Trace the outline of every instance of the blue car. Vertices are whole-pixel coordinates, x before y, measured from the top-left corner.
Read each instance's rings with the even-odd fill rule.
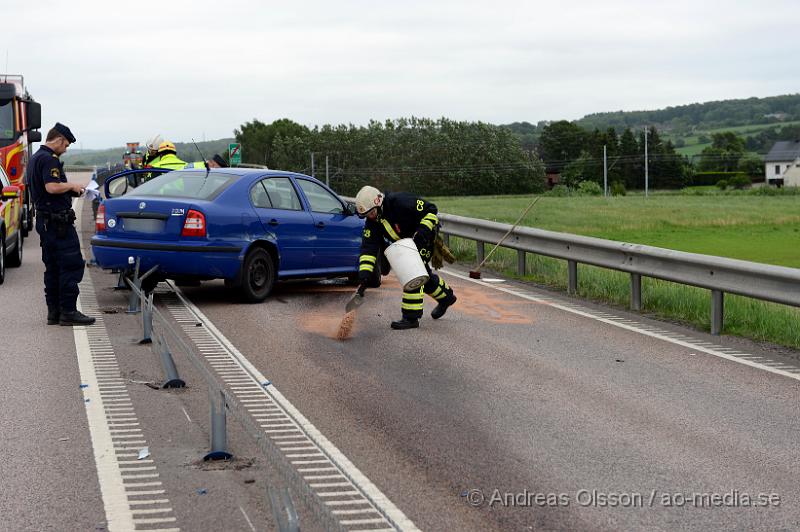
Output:
[[[359,250],[364,222],[356,216],[354,207],[341,199],[320,181],[306,175],[262,169],[223,168],[210,170],[180,170],[163,173],[131,189],[129,183],[137,183],[136,173],[148,175],[144,170],[125,172],[108,178],[104,186],[107,199],[99,205],[96,216],[96,234],[91,241],[94,256],[101,268],[130,270],[138,257],[142,273],[157,265],[156,273],[147,278],[145,289],[152,289],[159,280],[173,279],[178,281],[224,279],[227,286],[236,288],[247,302],[259,302],[268,297],[276,280],[306,278],[357,277]]]

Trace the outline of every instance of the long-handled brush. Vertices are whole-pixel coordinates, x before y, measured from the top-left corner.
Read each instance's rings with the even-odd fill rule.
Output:
[[[495,245],[480,263],[475,270],[469,271],[469,277],[475,279],[480,279],[482,275],[480,271],[482,267],[495,251],[505,240],[509,235],[518,225],[536,203],[542,196],[537,196],[528,206],[515,223]]]
[[[345,308],[346,312],[339,326],[337,333],[337,339],[341,341],[347,339],[352,331],[355,321],[356,312],[357,308],[363,304],[364,300],[364,294],[366,286],[362,284],[358,288],[356,292],[348,301]]]

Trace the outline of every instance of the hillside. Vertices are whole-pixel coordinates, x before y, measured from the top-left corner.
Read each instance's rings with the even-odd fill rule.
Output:
[[[72,147],[61,159],[67,164],[101,165],[122,163],[122,156],[126,148],[123,146],[101,150],[80,150]],[[207,159],[217,153],[222,154],[227,153],[229,142],[235,142],[234,138],[227,138],[196,143]],[[175,143],[178,156],[188,162],[196,161],[201,159],[200,155],[192,143]],[[144,150],[144,146],[140,146],[140,150]]]

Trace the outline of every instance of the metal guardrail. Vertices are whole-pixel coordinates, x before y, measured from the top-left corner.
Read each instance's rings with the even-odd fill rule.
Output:
[[[568,261],[568,293],[577,293],[578,275],[577,264],[587,264],[629,273],[631,285],[631,308],[637,311],[641,309],[641,277],[650,277],[711,290],[711,334],[719,335],[723,328],[724,294],[729,293],[792,306],[800,307],[800,269],[784,267],[672,250],[637,244],[625,243],[519,226],[506,238],[501,247],[518,250],[518,273],[525,274],[526,253],[532,253]],[[478,263],[484,259],[484,245],[497,243],[512,225],[442,213],[439,217],[442,224],[441,232],[445,237],[454,236],[476,241]]]

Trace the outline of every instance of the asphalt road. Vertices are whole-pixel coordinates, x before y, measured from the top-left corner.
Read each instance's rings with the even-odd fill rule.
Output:
[[[460,299],[442,320],[430,320],[431,299],[419,330],[391,331],[388,322],[399,317],[400,288],[391,278],[379,289],[368,291],[349,341],[334,339],[351,287],[335,282],[281,284],[267,302],[255,305],[231,304],[231,295],[218,281],[182,289],[228,339],[417,526],[424,530],[796,530],[800,521],[799,381],[559,308],[557,297],[523,285],[522,290],[551,299],[540,303],[445,274]],[[0,419],[4,452],[0,499],[1,530],[103,530],[105,515],[81,391],[72,329],[45,326],[39,252],[35,235],[26,242],[24,267],[10,270],[0,293],[3,309],[2,387],[5,407]],[[136,341],[141,337],[140,318],[124,313],[127,293],[114,291],[115,277],[95,268],[88,270],[128,391],[179,526],[184,530],[257,530],[273,528],[265,492],[278,478],[245,433],[229,422],[229,445],[237,459],[230,464],[208,465],[199,460],[208,448],[208,396],[199,374],[184,360],[175,360],[189,387],[175,391],[155,390],[142,384],[164,380],[157,356]],[[798,367],[798,353],[785,352],[783,357],[751,343],[726,337],[719,339],[671,325],[656,324],[706,346],[715,343]],[[319,529],[311,508],[299,507],[304,531]],[[763,493],[768,506],[744,507],[744,498],[756,499]],[[653,325],[643,318],[615,311],[615,315]],[[84,239],[92,227],[84,207]],[[586,304],[589,313],[613,312]]]

